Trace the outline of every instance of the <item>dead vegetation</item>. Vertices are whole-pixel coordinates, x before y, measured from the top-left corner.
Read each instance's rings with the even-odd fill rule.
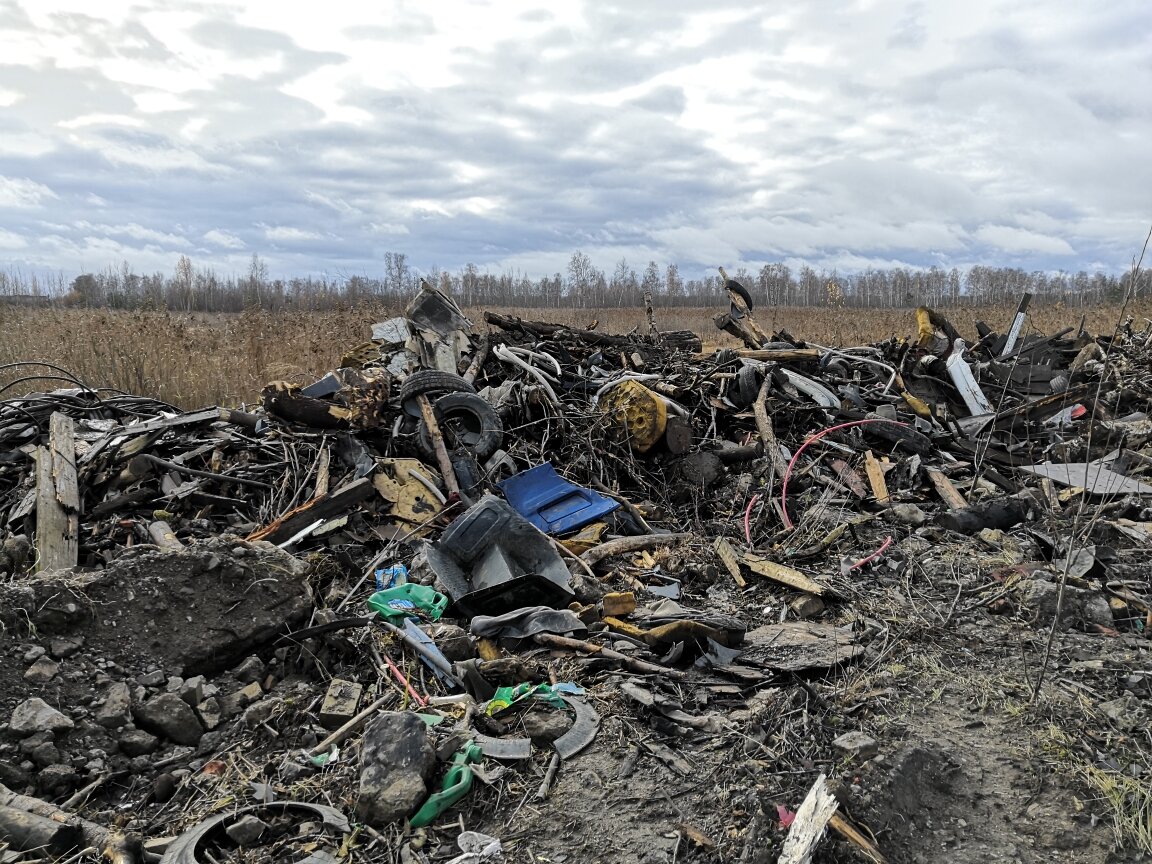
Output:
[[[232,407],[254,401],[268,380],[310,381],[334,367],[347,346],[368,338],[368,322],[385,319],[397,311],[377,303],[324,311],[253,311],[234,315],[149,311],[0,307],[0,365],[33,358],[65,367],[88,385],[143,393],[185,409],[217,404]],[[854,309],[827,307],[762,308],[757,314],[766,329],[784,329],[823,345],[850,345],[909,335],[910,310]],[[540,317],[581,329],[598,322],[598,329],[618,334],[645,328],[644,309],[511,309],[499,310],[527,318]],[[1030,329],[1050,334],[1084,317],[1088,332],[1110,332],[1115,325],[1118,307],[1105,305],[1076,309],[1059,304],[1031,309]],[[661,328],[690,330],[702,336],[706,349],[738,344],[713,326],[711,308],[659,309]],[[1011,304],[980,308],[979,315],[994,326],[1006,326],[1016,308]],[[1137,322],[1152,316],[1152,299],[1145,298],[1130,309]],[[13,386],[7,395],[35,390],[43,381]],[[0,386],[10,385],[18,375],[0,372]],[[960,322],[965,339],[975,335],[964,330],[973,318],[966,316]],[[482,320],[481,310],[465,310],[476,320]]]

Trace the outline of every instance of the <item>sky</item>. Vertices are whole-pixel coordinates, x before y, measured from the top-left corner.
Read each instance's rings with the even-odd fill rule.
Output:
[[[469,261],[490,272],[555,273],[580,249],[608,272],[623,257],[641,272],[648,261],[677,262],[686,277],[777,261],[854,273],[872,266],[1019,266],[1028,270],[1121,272],[1129,266],[1152,222],[1152,5],[1146,0],[1000,0],[746,2],[662,0],[599,2],[332,0],[326,2],[146,0],[0,0],[0,268],[77,274],[128,263],[139,272],[172,272],[180,255],[225,274],[246,272],[255,252],[273,275],[381,276],[385,251],[404,252],[415,270],[457,270]]]

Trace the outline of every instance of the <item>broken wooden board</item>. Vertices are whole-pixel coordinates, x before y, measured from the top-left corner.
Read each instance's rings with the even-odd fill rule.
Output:
[[[310,501],[279,517],[271,523],[248,536],[247,541],[265,541],[275,544],[282,543],[299,532],[317,523],[321,524],[331,518],[344,514],[373,494],[374,488],[372,481],[368,478],[361,478],[343,486],[335,492],[327,496],[315,498]]]
[[[740,588],[746,587],[746,582],[743,578],[740,570],[739,561],[737,554],[729,542],[725,538],[721,537],[717,541],[714,548],[718,556],[733,579]]]
[[[92,445],[79,461],[81,465],[90,463],[104,450],[118,439],[146,435],[151,433],[217,421],[220,419],[220,408],[212,408],[165,418],[147,421],[117,428]]]
[[[800,591],[818,595],[824,594],[827,589],[797,570],[769,560],[761,556],[748,552],[741,557],[741,561],[754,573]]]
[[[941,470],[934,468],[924,468],[927,474],[940,497],[950,509],[957,510],[965,508],[969,505],[962,495],[957,491],[948,478]]]
[[[786,838],[778,860],[778,864],[809,864],[818,844],[823,837],[828,824],[839,808],[838,800],[827,790],[826,775],[820,774],[797,811]]]
[[[883,468],[871,449],[865,452],[865,469],[875,500],[879,503],[888,503],[890,499],[885,480]]]
[[[80,506],[75,455],[74,421],[69,416],[56,412],[51,415],[48,445],[37,449],[36,516],[36,530],[35,541],[38,571],[67,569],[78,564]]]
[[[830,668],[855,658],[864,652],[864,648],[855,643],[855,637],[850,631],[830,625],[808,621],[791,621],[778,624],[763,625],[747,633],[739,662],[751,664],[782,671],[798,671]]]

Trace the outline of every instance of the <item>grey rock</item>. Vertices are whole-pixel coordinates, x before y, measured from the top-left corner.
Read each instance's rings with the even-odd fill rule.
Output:
[[[225,696],[218,700],[222,717],[230,718],[238,714],[246,707],[262,698],[263,690],[258,682],[253,682],[241,689]]]
[[[53,657],[60,659],[71,657],[80,651],[83,647],[85,643],[85,637],[81,635],[74,636],[64,636],[53,638],[50,643],[50,652]]]
[[[224,739],[224,730],[208,731],[202,736],[197,750],[197,754],[204,755],[218,751],[222,746]]]
[[[131,694],[129,686],[125,683],[121,682],[112,684],[105,692],[101,705],[95,712],[95,722],[105,728],[114,729],[126,725],[131,720]]]
[[[23,657],[24,662],[28,663],[32,663],[45,655],[46,651],[42,646],[34,645],[26,651]]]
[[[24,680],[33,683],[42,684],[52,680],[57,674],[59,670],[59,665],[47,656],[41,656],[24,673]]]
[[[137,723],[146,730],[165,737],[177,743],[190,746],[197,744],[204,730],[193,709],[174,693],[163,693],[134,708],[133,714]]]
[[[184,678],[177,676],[169,676],[166,681],[165,688],[167,692],[175,693],[179,694],[184,684]]]
[[[43,731],[34,734],[21,741],[19,745],[19,750],[22,755],[29,756],[40,746],[45,743],[51,743],[55,741],[56,737],[54,733],[50,731]]]
[[[896,504],[887,508],[883,513],[883,518],[890,522],[919,528],[927,522],[927,514],[920,508],[913,504]]]
[[[123,732],[118,739],[120,749],[128,757],[146,756],[154,752],[158,748],[159,738],[141,729],[131,729]]]
[[[63,760],[60,752],[54,743],[46,742],[35,748],[31,754],[31,759],[37,766],[44,767],[61,763]]]
[[[1021,580],[1017,587],[1021,605],[1035,613],[1042,620],[1051,620],[1056,611],[1059,588],[1056,583],[1036,578]]]
[[[1127,732],[1131,731],[1142,724],[1143,718],[1141,708],[1141,701],[1130,693],[1127,693],[1117,699],[1102,703],[1098,707],[1115,725],[1119,730]]]
[[[533,710],[523,716],[522,723],[524,734],[528,736],[536,747],[545,747],[564,735],[572,726],[572,719],[563,711],[555,711]]]
[[[1083,616],[1086,623],[1105,628],[1113,628],[1115,624],[1108,600],[1103,594],[1095,593],[1085,597],[1083,608]]]
[[[205,699],[204,686],[204,676],[195,676],[184,681],[178,691],[181,699],[191,706],[197,706]]]
[[[147,687],[159,687],[165,683],[167,677],[162,670],[154,670],[140,676],[136,679],[138,684]]]
[[[220,723],[222,719],[222,712],[221,707],[217,699],[211,697],[204,700],[196,706],[196,710],[205,729],[210,730],[214,730]]]
[[[277,711],[283,707],[283,700],[276,698],[266,698],[249,706],[243,713],[243,722],[249,729],[269,721]]]
[[[45,731],[62,732],[75,728],[73,721],[59,711],[53,708],[41,699],[35,697],[26,700],[18,705],[11,716],[9,727],[13,734],[22,738],[37,732]]]
[[[843,734],[832,742],[832,746],[838,750],[848,755],[852,755],[864,760],[870,759],[878,753],[878,744],[875,739],[859,731],[851,731]]]
[[[715,484],[725,473],[724,464],[716,454],[710,451],[700,451],[689,454],[676,463],[674,469],[677,476],[686,483],[694,487],[705,489]]]
[[[72,766],[64,764],[54,764],[44,768],[36,775],[36,785],[42,794],[49,797],[57,797],[65,795],[74,790],[79,780],[77,773]]]
[[[412,712],[387,712],[381,714],[366,727],[361,747],[359,796],[357,808],[358,817],[371,824],[381,825],[404,818],[422,803],[428,795],[428,782],[435,768],[435,755],[426,724]]]
[[[238,666],[233,670],[233,674],[237,681],[244,683],[251,683],[259,680],[264,676],[265,670],[264,663],[256,656],[249,656]]]
[[[15,791],[20,791],[30,783],[30,775],[16,763],[5,760],[0,760],[0,783]]]
[[[226,828],[225,833],[239,846],[244,847],[256,843],[267,829],[268,825],[253,814],[247,814]]]

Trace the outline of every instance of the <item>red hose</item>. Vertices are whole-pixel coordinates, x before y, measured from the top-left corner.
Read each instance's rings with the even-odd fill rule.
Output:
[[[877,550],[867,557],[862,559],[849,567],[849,571],[859,568],[882,555],[891,545],[893,541],[892,537],[888,536]]]
[[[752,546],[752,540],[750,534],[750,514],[753,507],[759,499],[759,494],[754,494],[749,502],[744,515],[743,523],[746,540],[749,546]]]
[[[782,483],[781,499],[782,513],[785,528],[790,529],[794,527],[787,510],[786,498],[788,485],[793,468],[799,457],[808,446],[830,433],[844,429],[874,423],[890,423],[894,425],[907,427],[908,424],[902,422],[878,418],[847,422],[829,427],[808,438],[798,449],[788,464]]]

